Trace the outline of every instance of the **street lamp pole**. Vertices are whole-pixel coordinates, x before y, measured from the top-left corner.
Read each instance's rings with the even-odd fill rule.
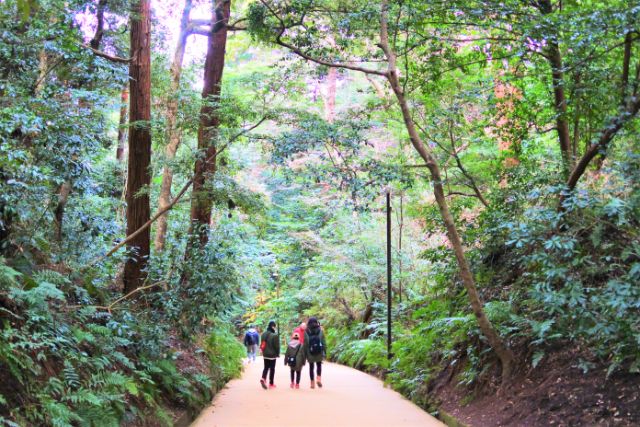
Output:
[[[272,277],[275,283],[276,287],[276,299],[279,300],[279,286],[278,273],[274,271],[273,273],[272,271]],[[276,331],[280,336],[279,331],[280,326],[279,317],[279,307],[280,306],[276,305]],[[279,302],[275,303],[279,305]]]
[[[392,339],[392,321],[391,314],[392,294],[391,285],[392,287],[391,246],[391,213],[390,190],[387,190],[386,195],[386,222],[387,252],[387,358],[392,359],[391,347]]]

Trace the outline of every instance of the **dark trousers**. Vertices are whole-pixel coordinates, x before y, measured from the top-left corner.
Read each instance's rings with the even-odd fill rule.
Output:
[[[274,380],[275,370],[276,360],[264,359],[264,367],[262,375],[262,378],[266,380],[267,376],[268,371],[269,373],[269,384],[273,385],[274,384]]]
[[[322,363],[321,361],[319,362],[309,362],[309,367],[310,379],[313,380],[314,380],[314,363],[317,367],[317,375],[320,376],[322,375]]]
[[[298,384],[300,383],[301,375],[301,370],[295,371],[297,370],[291,369],[290,372],[291,381],[293,384],[294,380],[294,374],[295,376],[295,380],[296,384]]]

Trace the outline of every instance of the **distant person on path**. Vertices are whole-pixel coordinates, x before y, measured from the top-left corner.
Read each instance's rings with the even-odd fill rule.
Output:
[[[269,372],[269,389],[276,388],[274,381],[276,359],[279,358],[280,352],[280,348],[279,335],[275,332],[276,322],[272,320],[269,322],[267,330],[262,334],[261,341],[261,349],[263,354],[264,366],[262,377],[260,381],[261,386],[265,389],[267,389],[266,379]]]
[[[296,332],[294,332],[291,339],[288,344],[284,359],[285,359],[285,365],[290,366],[290,373],[291,383],[289,387],[299,389],[299,387],[301,376],[301,371],[305,363],[305,355],[302,344],[300,340],[300,335]],[[295,376],[295,382],[293,381]]]
[[[244,344],[247,349],[247,356],[250,363],[251,361],[255,362],[258,348],[260,341],[260,335],[252,324],[247,331],[244,338]]]
[[[322,388],[321,374],[322,376],[322,362],[326,355],[326,343],[324,334],[316,317],[311,317],[308,321],[303,346],[306,360],[309,361],[309,369],[311,384],[311,389],[315,388],[314,373],[314,363],[317,368],[317,381],[318,387]]]
[[[307,326],[305,322],[302,322],[299,326],[295,328],[293,332],[298,334],[300,338],[300,343],[303,344],[304,344],[304,339],[305,333]]]

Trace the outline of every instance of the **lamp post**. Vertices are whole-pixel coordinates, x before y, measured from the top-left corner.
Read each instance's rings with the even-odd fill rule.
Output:
[[[386,231],[387,245],[386,249],[387,261],[387,358],[392,359],[391,347],[392,339],[391,321],[392,323],[391,313],[392,295],[391,285],[392,287],[391,252],[391,209],[390,196],[391,190],[387,188],[386,195]]]
[[[279,285],[278,274],[275,270],[271,273],[271,277],[275,284],[276,288],[276,298],[278,301],[279,297]],[[277,304],[276,307],[276,330],[279,336],[279,329],[280,325],[279,318],[279,309]]]

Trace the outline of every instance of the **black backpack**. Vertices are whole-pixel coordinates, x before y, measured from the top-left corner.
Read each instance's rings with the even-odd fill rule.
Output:
[[[320,333],[319,331],[317,334],[310,335],[309,338],[309,353],[312,355],[317,355],[322,353],[323,349],[322,340],[321,342]]]
[[[300,349],[301,345],[298,345],[297,349],[294,355],[290,355],[286,357],[286,364],[292,368],[293,368],[297,365],[296,364],[297,355]]]

